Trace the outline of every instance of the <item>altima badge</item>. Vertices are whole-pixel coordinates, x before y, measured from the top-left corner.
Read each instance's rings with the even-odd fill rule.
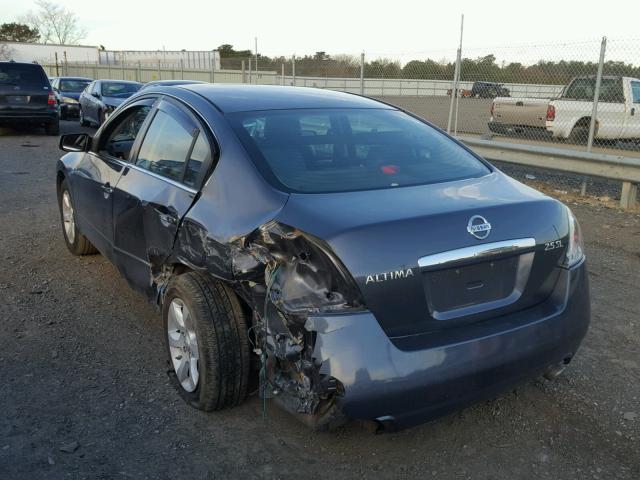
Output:
[[[469,220],[467,227],[467,231],[473,236],[480,240],[484,239],[488,237],[492,228],[490,223],[483,217],[479,215],[473,215]]]

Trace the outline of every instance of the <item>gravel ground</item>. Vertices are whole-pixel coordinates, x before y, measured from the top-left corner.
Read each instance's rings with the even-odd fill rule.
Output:
[[[64,246],[57,211],[54,180],[57,138],[25,132],[0,136],[0,222],[4,227],[0,245],[4,267],[0,271],[0,303],[3,317],[0,352],[0,479],[224,478],[375,478],[574,479],[640,479],[640,245],[640,212],[623,212],[606,202],[560,194],[573,207],[584,229],[592,287],[593,314],[591,329],[571,366],[556,382],[533,380],[508,391],[499,397],[422,426],[392,434],[374,435],[355,423],[331,433],[313,434],[291,417],[268,403],[266,419],[255,396],[237,409],[204,415],[182,403],[168,381],[161,337],[160,315],[129,289],[114,267],[100,256],[72,257]],[[63,122],[63,133],[78,130],[76,123]]]

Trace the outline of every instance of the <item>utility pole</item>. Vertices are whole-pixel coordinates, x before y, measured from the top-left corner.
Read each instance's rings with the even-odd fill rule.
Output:
[[[258,41],[257,37],[258,36],[254,37],[255,43],[255,63],[256,81],[256,85],[258,82]]]

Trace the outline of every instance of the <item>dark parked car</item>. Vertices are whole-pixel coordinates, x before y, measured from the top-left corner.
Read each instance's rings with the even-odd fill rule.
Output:
[[[47,134],[54,135],[59,135],[59,108],[58,101],[43,67],[37,64],[10,61],[8,62],[0,62],[0,124],[9,125],[18,125],[27,124],[44,126]]]
[[[79,114],[79,118],[81,125],[86,126],[90,124],[94,124],[100,126],[122,102],[139,90],[142,84],[138,82],[119,80],[95,80],[88,85],[82,92],[79,97],[80,110]]]
[[[141,90],[153,87],[164,86],[174,86],[194,84],[199,84],[206,83],[201,81],[191,80],[184,80],[176,79],[174,80],[161,80],[151,81],[146,83],[142,85]]]
[[[85,134],[63,135],[60,148],[69,152],[57,164],[57,186],[64,236],[68,249],[77,256],[99,251],[116,265],[129,284],[162,310],[169,373],[182,397],[196,409],[215,410],[240,404],[261,378],[259,391],[318,429],[349,418],[370,420],[390,429],[419,423],[500,391],[518,381],[542,374],[554,378],[575,354],[588,327],[590,316],[588,279],[579,225],[567,206],[506,176],[453,138],[419,118],[388,105],[356,95],[309,88],[207,85],[151,88],[131,98],[91,137]]]
[[[485,98],[508,97],[510,96],[510,91],[505,87],[501,84],[491,82],[487,82],[475,81],[472,87],[471,94],[472,97]]]
[[[51,80],[51,84],[55,92],[58,94],[60,106],[60,118],[65,119],[71,117],[77,117],[79,114],[79,97],[83,90],[90,84],[92,80],[84,77],[55,77]]]

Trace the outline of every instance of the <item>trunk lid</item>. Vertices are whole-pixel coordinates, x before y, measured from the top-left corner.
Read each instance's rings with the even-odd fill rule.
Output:
[[[562,204],[498,172],[484,177],[440,184],[372,191],[324,194],[293,194],[276,220],[323,239],[350,271],[361,291],[368,309],[372,311],[389,336],[400,336],[438,330],[489,319],[496,316],[529,307],[546,299],[555,285],[566,246],[568,230],[566,212]],[[471,219],[471,228],[476,236],[467,231]],[[485,221],[491,225],[488,235]]]

